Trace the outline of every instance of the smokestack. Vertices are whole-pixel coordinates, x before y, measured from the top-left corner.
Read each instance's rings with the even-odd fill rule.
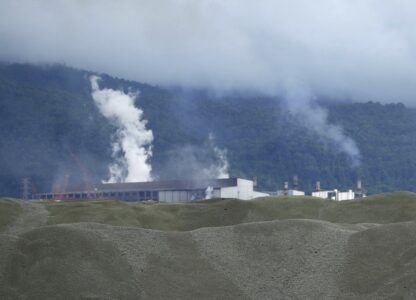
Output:
[[[320,191],[321,190],[320,181],[317,181],[316,184],[316,191]]]
[[[288,194],[289,187],[289,183],[287,182],[288,181],[284,182],[284,188],[283,195],[287,196]]]
[[[253,187],[257,187],[257,177],[255,177],[257,176],[253,177]]]
[[[357,181],[357,191],[362,191],[362,181],[363,180],[359,179]]]
[[[298,190],[299,188],[299,179],[297,175],[294,175],[293,178],[293,188],[294,190]]]
[[[30,198],[30,189],[31,191],[30,185],[31,187],[30,179],[28,178],[22,178],[22,191],[21,189],[22,195],[22,199],[27,200],[31,199]]]

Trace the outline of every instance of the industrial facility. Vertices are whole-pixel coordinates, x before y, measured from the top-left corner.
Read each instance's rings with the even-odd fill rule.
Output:
[[[336,189],[332,190],[322,190],[321,187],[319,180],[316,184],[316,189],[313,193],[312,191],[312,196],[321,198],[326,199],[338,201],[349,200],[353,200],[353,199],[366,197],[366,195],[365,191],[362,186],[362,181],[358,179],[357,184],[356,191],[350,190],[343,192]]]
[[[320,181],[317,181],[315,191],[311,192],[311,196],[335,201],[352,200],[357,198],[361,198],[366,197],[366,193],[362,186],[362,180],[357,180],[357,186],[355,190],[341,191],[337,189],[331,189],[325,190],[321,189]],[[289,187],[289,181],[284,182],[283,189],[276,192],[271,192],[270,195],[281,196],[305,196],[306,193],[299,188],[299,179],[297,175],[294,175],[292,188]]]
[[[80,188],[74,187],[47,193],[38,193],[32,195],[32,199],[53,200],[83,200],[106,199],[116,199],[126,201],[154,201],[170,203],[189,202],[215,198],[249,200],[260,197],[273,196],[304,196],[307,194],[299,188],[299,178],[295,175],[292,180],[292,186],[289,188],[289,182],[285,182],[282,190],[271,192],[260,192],[255,190],[256,184],[256,178],[250,180],[239,178],[215,179],[185,180],[154,181],[150,182],[110,183],[101,183]],[[366,197],[366,193],[362,185],[361,180],[358,180],[356,190],[341,191],[337,189],[321,189],[321,183],[318,181],[314,190],[310,196],[336,201],[351,200]],[[24,199],[28,199],[28,193],[27,188],[24,191]],[[27,186],[26,181],[23,187]]]
[[[293,187],[291,190],[289,187],[289,182],[284,182],[284,186],[283,190],[278,190],[276,194],[276,196],[304,196],[305,194],[305,192],[300,190],[299,187],[299,177],[296,175],[294,175],[293,178]]]
[[[127,201],[144,201],[149,200],[172,203],[181,202],[188,202],[206,199],[217,198],[234,198],[242,200],[248,200],[259,197],[268,196],[270,194],[254,191],[255,181],[238,178],[228,178],[226,179],[179,180],[144,182],[118,183],[105,183],[93,185],[87,189],[73,188],[63,191],[59,191],[48,193],[41,193],[32,195],[34,199],[54,200],[71,200],[104,199],[112,198]]]

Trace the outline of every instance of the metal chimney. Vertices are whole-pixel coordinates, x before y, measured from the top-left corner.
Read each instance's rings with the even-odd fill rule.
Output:
[[[317,181],[316,184],[316,191],[320,191],[321,190],[320,181]]]
[[[357,182],[357,190],[360,191],[362,190],[362,183],[361,179],[358,179]]]
[[[30,185],[31,187],[30,179],[28,178],[22,178],[22,188],[21,193],[22,191],[22,199],[27,200],[31,199],[30,198]]]
[[[288,190],[289,188],[289,184],[286,180],[286,182],[284,182],[284,190]]]
[[[284,182],[284,188],[283,195],[287,196],[288,194],[289,187],[289,183],[287,182],[288,181]]]
[[[297,175],[294,175],[293,178],[293,188],[294,190],[298,190],[299,188],[299,179]]]

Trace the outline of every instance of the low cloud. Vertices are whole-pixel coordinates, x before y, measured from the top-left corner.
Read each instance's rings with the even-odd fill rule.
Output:
[[[298,82],[297,86],[305,86],[315,95],[364,101],[372,100],[385,102],[402,101],[412,105],[416,98],[416,37],[415,1],[406,0],[393,2],[385,0],[319,0],[315,1],[299,0],[262,1],[234,0],[223,1],[215,0],[114,1],[104,0],[73,1],[3,0],[0,4],[0,56],[3,60],[61,63],[154,84],[211,87],[224,90],[249,89],[271,94],[284,94],[292,86],[291,82]]]
[[[353,161],[359,161],[360,153],[354,142],[343,134],[342,128],[327,124],[325,111],[313,104],[316,96],[331,100],[402,102],[413,107],[416,102],[416,2],[409,0],[396,1],[380,0],[269,0],[259,1],[237,0],[126,0],[122,1],[98,0],[20,0],[2,0],[0,4],[0,60],[39,63],[59,63],[152,84],[210,89],[222,92],[233,91],[249,91],[285,98],[293,112],[304,114],[312,129],[339,145],[340,150],[349,154]]]

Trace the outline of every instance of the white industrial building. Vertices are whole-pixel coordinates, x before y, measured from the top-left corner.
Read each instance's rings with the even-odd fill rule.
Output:
[[[293,176],[293,188],[291,189],[289,189],[289,182],[284,182],[284,186],[283,190],[279,190],[276,192],[276,196],[305,196],[305,192],[298,189],[299,187],[299,179],[297,175]]]
[[[336,188],[335,190],[323,191],[318,191],[312,192],[312,196],[321,198],[326,199],[334,200],[336,201],[351,200],[355,199],[355,193],[353,190],[349,190],[344,192],[338,191]]]
[[[250,200],[255,198],[269,196],[269,194],[255,191],[254,188],[254,182],[250,180],[238,178],[231,178],[227,179],[216,179],[208,180],[186,181],[178,181],[175,187],[177,189],[184,188],[181,191],[173,189],[159,191],[159,202],[188,202],[196,200],[215,198],[231,198],[243,200]]]
[[[281,190],[277,191],[276,195],[279,196],[305,196],[305,192],[303,191],[291,189],[287,189],[289,190]]]
[[[179,180],[144,182],[118,183],[98,184],[89,187],[88,189],[73,188],[69,190],[50,193],[35,194],[33,199],[49,199],[72,200],[112,198],[127,201],[140,201],[151,200],[170,203],[187,202],[213,198],[234,198],[242,200],[250,200],[259,197],[269,196],[269,194],[258,192],[254,190],[254,182],[250,180],[238,178],[230,178],[226,179]]]
[[[316,191],[312,192],[312,196],[321,198],[326,199],[338,201],[351,200],[358,198],[362,198],[367,196],[366,195],[362,187],[362,185],[361,180],[357,180],[357,189],[356,191],[350,190],[343,192],[336,190],[338,189],[330,190],[321,190],[319,180],[316,184]]]

